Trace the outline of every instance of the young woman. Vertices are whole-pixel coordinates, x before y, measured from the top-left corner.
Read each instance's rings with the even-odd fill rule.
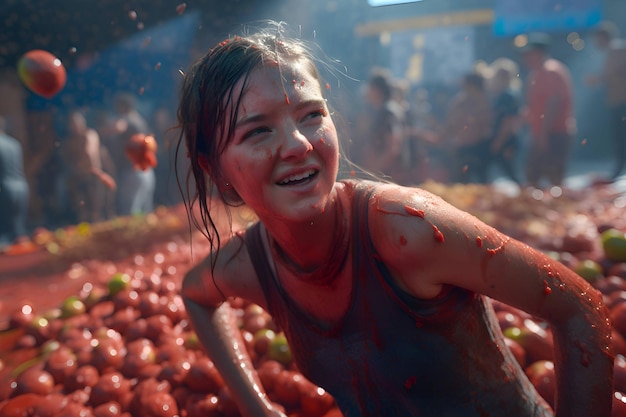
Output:
[[[325,97],[326,89],[311,56],[301,42],[284,37],[279,27],[253,35],[229,38],[213,48],[186,73],[179,110],[179,118],[190,159],[202,224],[214,251],[186,274],[182,294],[197,334],[236,399],[244,416],[282,416],[266,397],[230,317],[227,299],[238,296],[265,307],[287,336],[299,370],[313,382],[331,392],[345,416],[552,416],[552,411],[534,389],[503,342],[488,296],[548,320],[554,332],[558,381],[557,416],[608,417],[611,410],[613,357],[608,319],[599,293],[566,267],[420,189],[359,180],[337,180],[340,160],[338,137]],[[208,202],[212,192],[229,205],[246,204],[260,220],[242,233],[219,237]]]

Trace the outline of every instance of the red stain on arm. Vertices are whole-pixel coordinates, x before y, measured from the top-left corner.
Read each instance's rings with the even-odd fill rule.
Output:
[[[497,247],[492,249],[488,249],[486,250],[489,255],[493,256],[497,254],[498,253],[503,251],[505,246],[510,240],[510,238],[508,237]]]
[[[402,234],[400,237],[400,244],[403,246],[407,244],[407,240]]]
[[[442,232],[434,225],[432,225],[434,232],[434,237],[436,241],[441,243],[444,242],[445,238]]]
[[[481,248],[483,246],[483,242],[481,237],[476,237],[476,243],[477,247]]]
[[[544,285],[544,289],[543,291],[545,295],[550,295],[552,292],[552,290],[547,281],[548,280],[543,280]]]
[[[407,205],[406,204],[404,208],[407,214],[418,217],[423,219],[425,216],[425,214],[423,210],[417,209],[413,207]]]

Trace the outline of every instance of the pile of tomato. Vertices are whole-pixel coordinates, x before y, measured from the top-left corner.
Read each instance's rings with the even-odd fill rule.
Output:
[[[81,283],[74,288],[69,286],[60,301],[35,282],[28,293],[15,294],[16,305],[11,310],[0,333],[0,417],[25,416],[56,417],[89,416],[183,417],[240,416],[237,406],[217,369],[201,348],[187,317],[180,293],[183,272],[209,250],[201,237],[193,240],[193,251],[184,239],[165,240],[124,258],[90,259],[74,263],[66,270],[50,277],[57,287],[72,283]],[[626,231],[619,220],[612,226],[603,218],[601,223],[585,223],[586,232],[566,235],[559,245],[544,246],[545,251],[577,272],[602,292],[613,322],[613,342],[616,353],[615,375],[614,417],[626,417]],[[322,389],[304,378],[292,360],[288,342],[269,314],[259,306],[236,299],[230,303],[232,318],[241,330],[242,341],[268,397],[291,417],[320,417],[341,416],[332,397]],[[508,347],[540,394],[553,406],[555,390],[552,335],[548,325],[513,307],[494,301],[494,309]],[[548,241],[533,240],[545,230],[528,220],[522,223],[527,229],[508,231],[515,237],[525,237],[528,243],[540,248]]]
[[[42,310],[38,302],[24,302],[11,312],[6,328],[0,334],[0,416],[101,417],[112,416],[162,417],[239,416],[238,409],[214,364],[203,351],[189,322],[180,294],[182,271],[190,265],[190,248],[172,241],[153,248],[149,253],[131,256],[129,260],[116,262],[90,261],[81,266],[76,266],[58,279],[75,280],[79,268],[84,282],[77,292],[66,297],[58,304]],[[241,330],[243,343],[270,399],[291,416],[310,417],[340,415],[333,399],[326,391],[306,380],[296,368],[285,336],[276,327],[268,313],[258,306],[237,299],[230,302],[232,317]],[[203,248],[195,246],[196,253]]]

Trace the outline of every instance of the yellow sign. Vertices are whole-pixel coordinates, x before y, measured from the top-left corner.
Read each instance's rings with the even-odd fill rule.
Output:
[[[491,24],[494,20],[494,13],[493,9],[479,9],[459,12],[419,16],[410,18],[380,21],[372,21],[359,25],[355,26],[355,34],[360,37],[379,35],[386,32],[395,32],[436,27],[459,25],[474,25]]]

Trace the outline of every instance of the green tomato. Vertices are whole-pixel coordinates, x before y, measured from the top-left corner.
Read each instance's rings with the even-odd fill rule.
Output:
[[[108,283],[109,293],[112,297],[121,291],[130,287],[131,278],[128,274],[122,273],[115,273],[111,278]]]
[[[268,349],[268,358],[276,361],[286,366],[289,365],[292,359],[292,354],[285,335],[281,331],[281,333],[275,335],[274,339],[270,341]]]
[[[84,303],[78,297],[74,296],[70,296],[62,303],[61,308],[61,318],[67,318],[75,316],[82,314],[86,312],[86,307]]]
[[[626,234],[616,229],[608,229],[601,234],[601,239],[602,245],[606,258],[612,261],[621,262],[626,262]]]
[[[573,270],[583,278],[589,282],[593,282],[602,277],[603,273],[602,267],[596,262],[589,259],[580,261]]]

